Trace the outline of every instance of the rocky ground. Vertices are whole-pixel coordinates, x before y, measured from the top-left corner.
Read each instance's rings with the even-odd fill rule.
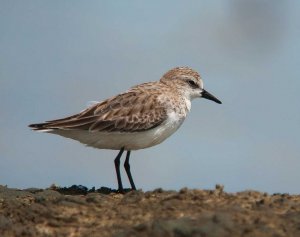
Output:
[[[143,236],[149,236],[153,237],[160,236],[254,236],[300,236],[300,195],[276,194],[271,195],[254,191],[247,191],[236,193],[225,193],[222,186],[217,185],[215,190],[197,190],[183,189],[179,191],[167,191],[160,189],[148,192],[132,191],[125,194],[120,194],[106,188],[88,190],[82,186],[73,186],[69,188],[52,187],[48,189],[29,189],[23,190],[11,189],[0,185],[0,236],[88,236],[116,236],[120,237]]]

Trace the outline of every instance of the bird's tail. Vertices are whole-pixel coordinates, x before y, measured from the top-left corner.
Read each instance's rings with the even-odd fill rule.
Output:
[[[50,124],[46,122],[46,123],[31,124],[27,126],[33,129],[31,130],[38,131],[44,132],[48,131],[50,130],[48,129],[53,130],[47,126]]]

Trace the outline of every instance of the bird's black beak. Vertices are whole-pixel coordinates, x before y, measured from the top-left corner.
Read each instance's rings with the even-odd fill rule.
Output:
[[[210,100],[214,101],[219,104],[221,104],[223,103],[214,96],[205,90],[203,88],[202,94],[201,92],[202,97],[207,99]]]

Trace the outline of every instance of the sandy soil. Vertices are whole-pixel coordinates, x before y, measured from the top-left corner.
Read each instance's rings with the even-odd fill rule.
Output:
[[[99,236],[103,237],[108,236],[126,237],[133,236],[182,236],[296,236],[300,236],[300,195],[276,194],[271,195],[254,191],[247,191],[236,193],[225,193],[222,186],[217,185],[215,190],[197,190],[183,189],[178,192],[159,189],[147,192],[133,191],[122,194],[117,193],[107,188],[89,190],[82,186],[75,186],[68,188],[52,187],[48,189],[34,189],[18,190],[0,186],[0,236]]]

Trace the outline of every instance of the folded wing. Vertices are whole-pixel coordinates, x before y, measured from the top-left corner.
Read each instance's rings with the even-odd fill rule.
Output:
[[[71,130],[77,129],[82,130],[88,130],[92,132],[137,132],[151,129],[159,125],[167,118],[167,114],[161,103],[157,99],[156,93],[148,93],[142,90],[136,90],[136,89],[116,96],[94,105],[75,115],[61,119],[54,120],[39,124],[28,125],[35,130],[52,130],[56,129]]]

